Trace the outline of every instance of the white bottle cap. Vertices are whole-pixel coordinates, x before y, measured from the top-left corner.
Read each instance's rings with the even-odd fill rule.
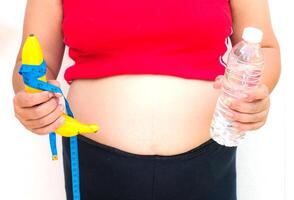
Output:
[[[261,42],[263,37],[263,33],[260,29],[252,27],[248,27],[244,28],[242,36],[243,40],[244,40],[251,43],[259,43]]]

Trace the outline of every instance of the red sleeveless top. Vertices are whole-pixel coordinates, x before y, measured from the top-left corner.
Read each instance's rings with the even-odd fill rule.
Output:
[[[69,55],[75,63],[66,69],[64,77],[69,84],[75,79],[87,79],[126,74],[152,74],[176,76],[189,79],[214,80],[217,75],[224,73],[224,64],[221,58],[227,49],[228,38],[232,32],[232,23],[229,0],[108,0],[104,1],[94,0],[63,0],[63,11],[64,17],[62,23],[65,44],[69,47]]]

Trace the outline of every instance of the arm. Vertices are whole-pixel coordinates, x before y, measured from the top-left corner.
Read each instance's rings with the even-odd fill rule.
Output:
[[[62,17],[62,0],[28,0],[27,3],[23,27],[22,41],[20,47],[16,60],[16,62],[13,73],[12,82],[15,95],[13,100],[15,116],[24,126],[27,129],[34,133],[42,135],[53,131],[63,123],[64,119],[61,115],[64,109],[63,105],[59,103],[59,99],[57,94],[50,93],[47,91],[36,93],[30,93],[24,92],[24,85],[22,81],[22,78],[18,73],[21,63],[21,54],[23,44],[27,36],[32,33],[38,37],[47,65],[47,75],[48,82],[53,84],[58,85],[58,82],[50,79],[56,79],[60,69],[64,51],[63,36],[61,27]]]
[[[231,0],[231,8],[233,20],[233,28],[234,32],[231,38],[233,45],[240,41],[241,39],[243,29],[247,26],[253,26],[259,28],[263,31],[264,35],[263,40],[261,45],[263,49],[265,62],[263,75],[261,81],[263,83],[267,86],[270,92],[273,90],[278,81],[280,74],[281,66],[279,45],[276,38],[272,28],[270,17],[269,8],[267,0]]]
[[[21,52],[23,44],[27,36],[31,33],[35,34],[40,42],[47,65],[47,73],[46,75],[48,80],[57,78],[61,65],[64,52],[64,48],[63,37],[61,26],[62,20],[62,0],[28,0],[25,13],[23,28],[22,40],[17,57],[13,73],[12,81],[14,92],[16,93],[24,88],[24,85],[22,81],[22,77],[18,73],[21,63]]]
[[[268,114],[270,106],[270,94],[277,83],[280,75],[281,66],[280,61],[280,54],[279,45],[273,31],[271,23],[268,4],[267,0],[230,0],[233,22],[233,28],[234,32],[231,37],[232,45],[234,45],[241,40],[243,29],[247,26],[251,26],[259,28],[263,31],[264,37],[261,46],[263,50],[265,62],[263,74],[261,78],[261,85],[245,93],[248,95],[241,99],[234,100],[230,102],[226,102],[230,109],[230,113],[228,113],[226,117],[234,121],[233,126],[242,131],[246,131],[258,129],[265,124]],[[219,83],[221,78],[217,76],[214,86],[215,88],[219,88],[221,84]]]

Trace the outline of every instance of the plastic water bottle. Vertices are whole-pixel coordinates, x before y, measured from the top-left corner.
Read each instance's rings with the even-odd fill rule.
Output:
[[[262,31],[256,28],[250,27],[246,27],[243,32],[242,37],[243,40],[234,46],[229,54],[228,61],[224,77],[222,90],[216,104],[216,108],[213,117],[210,129],[210,133],[212,138],[218,143],[222,145],[229,146],[236,146],[239,144],[240,140],[244,138],[245,132],[240,131],[236,128],[232,127],[232,121],[226,118],[226,113],[231,111],[226,105],[225,102],[240,98],[242,97],[239,95],[249,90],[250,88],[255,87],[260,84],[260,80],[263,70],[264,60],[262,50],[260,44],[262,40],[263,35]]]

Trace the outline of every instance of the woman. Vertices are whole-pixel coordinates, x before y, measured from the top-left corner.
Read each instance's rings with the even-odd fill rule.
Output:
[[[224,70],[221,60],[227,49],[227,38],[231,39],[233,45],[240,41],[243,28],[247,26],[254,26],[263,30],[264,34],[262,45],[266,63],[261,85],[247,93],[247,98],[231,102],[230,107],[234,126],[245,131],[254,130],[263,126],[266,120],[270,103],[269,96],[278,80],[280,72],[279,46],[271,26],[267,0],[211,0],[157,1],[153,0],[133,1],[120,1],[110,0],[105,2],[70,0],[28,0],[24,23],[23,40],[32,32],[39,38],[48,67],[47,78],[52,84],[60,85],[56,80],[62,60],[65,45],[69,46],[69,55],[75,61],[74,65],[66,69],[64,76],[70,86],[68,98],[75,116],[80,122],[100,124],[101,129],[100,133],[79,136],[81,191],[81,199],[123,199],[149,200],[153,199],[166,200],[190,199],[209,200],[236,200],[235,148],[225,147],[217,144],[210,138],[209,129]],[[45,92],[34,94],[26,94],[23,90],[22,78],[17,74],[22,59],[19,52],[13,76],[13,84],[15,92],[14,104],[16,116],[27,129],[39,135],[45,135],[62,124],[63,120],[60,116],[64,109],[59,103],[57,94],[49,94]],[[68,140],[63,139],[63,149],[66,191],[68,200],[72,198],[70,176],[69,147]]]

